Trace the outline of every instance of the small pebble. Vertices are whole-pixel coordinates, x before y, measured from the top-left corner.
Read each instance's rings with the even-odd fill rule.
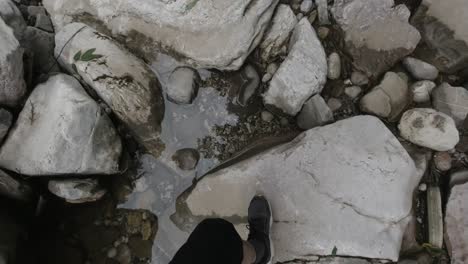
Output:
[[[265,83],[271,80],[272,76],[270,73],[265,73],[267,74],[264,74],[262,78],[262,82]]]
[[[195,169],[197,165],[200,158],[200,156],[197,150],[189,148],[183,148],[185,149],[180,149],[176,151],[176,152],[172,157],[173,161],[177,164],[180,169],[185,170],[191,170]]]
[[[326,27],[319,27],[317,31],[318,33],[318,35],[320,39],[324,39],[328,36],[330,29]]]
[[[345,94],[352,99],[354,99],[359,96],[359,95],[362,91],[361,87],[357,86],[352,86],[350,87],[346,87],[345,90]]]
[[[334,52],[330,54],[328,58],[328,78],[332,80],[335,80],[339,78],[341,74],[341,60],[339,54],[335,52]]]
[[[278,69],[279,68],[278,64],[274,63],[270,63],[267,67],[266,72],[272,75],[274,75]]]
[[[107,257],[110,258],[114,258],[117,254],[117,249],[113,247],[109,249],[107,253]]]
[[[309,22],[312,24],[314,23],[317,17],[317,10],[313,10],[310,14],[308,18]]]
[[[301,13],[299,13],[296,15],[297,19],[297,20],[301,20],[302,19],[304,15]]]
[[[267,111],[262,111],[261,113],[261,117],[263,121],[267,122],[271,122],[274,118],[274,115],[271,113]]]
[[[425,183],[421,183],[418,187],[419,191],[423,192],[427,190],[427,185]]]
[[[342,106],[342,104],[340,100],[335,98],[330,98],[327,103],[331,110],[334,112],[341,108]]]
[[[114,247],[118,247],[121,243],[121,241],[117,240],[113,243]]]
[[[352,85],[353,84],[350,79],[347,79],[342,82],[346,85]]]
[[[282,117],[280,121],[280,124],[283,126],[287,126],[289,123],[288,119],[284,117]]]
[[[438,169],[441,171],[447,171],[451,169],[452,165],[452,160],[451,155],[447,152],[438,152],[434,154],[434,161],[437,169]]]
[[[436,85],[435,83],[431,81],[423,80],[424,81],[419,81],[413,84],[412,84],[410,88],[413,94],[413,101],[417,103],[420,103],[429,102],[431,98],[431,94]]]
[[[300,6],[300,11],[303,13],[307,13],[311,11],[313,7],[313,3],[312,0],[306,0],[302,1],[302,2]]]
[[[351,77],[351,82],[355,85],[361,86],[362,85],[367,85],[369,81],[368,77],[364,74],[360,72],[354,71],[356,72],[352,72]]]

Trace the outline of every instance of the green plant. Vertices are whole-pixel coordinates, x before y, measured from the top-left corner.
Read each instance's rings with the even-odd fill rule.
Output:
[[[95,60],[100,58],[104,55],[96,54],[93,53],[97,50],[94,48],[93,48],[85,51],[83,54],[81,50],[80,50],[74,55],[73,59],[74,63],[72,65],[73,70],[76,72],[77,72],[77,68],[75,63],[80,61],[85,62],[87,62]]]

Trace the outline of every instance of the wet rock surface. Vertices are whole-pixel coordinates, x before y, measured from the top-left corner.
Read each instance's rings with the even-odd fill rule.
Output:
[[[121,142],[111,121],[94,101],[89,97],[76,79],[68,75],[60,74],[50,78],[47,82],[36,87],[26,103],[8,137],[0,150],[0,166],[15,172],[28,175],[86,174],[110,174],[118,172],[118,162],[121,151]]]
[[[154,155],[158,156],[164,148],[160,138],[161,124],[165,109],[160,86],[158,79],[146,64],[110,38],[83,24],[75,23],[65,26],[55,37],[56,42],[55,53],[59,58],[60,63],[71,73],[77,73],[90,86],[96,91],[99,96],[112,110],[117,117],[126,125],[138,142]],[[90,56],[84,57],[87,51]]]
[[[115,2],[110,6],[103,2],[97,2],[86,0],[80,0],[80,2],[65,0],[44,0],[43,3],[50,14],[56,27],[60,29],[72,21],[89,22],[98,21],[117,35],[121,34],[127,37],[127,46],[132,46],[143,53],[147,52],[150,56],[161,47],[174,52],[188,62],[198,67],[226,70],[235,70],[240,68],[246,58],[253,49],[261,41],[262,35],[267,27],[277,4],[277,0],[244,1],[233,3],[229,0],[225,0],[213,2],[204,0],[198,1],[187,1],[183,0],[171,1],[160,0],[156,1],[146,1],[142,3],[124,0]],[[90,13],[93,19],[86,19]],[[127,23],[117,23],[124,19]]]
[[[346,49],[354,59],[353,63],[356,68],[364,72],[369,76],[377,77],[382,73],[388,70],[398,61],[413,51],[420,40],[420,34],[414,27],[409,24],[410,11],[403,5],[394,6],[393,1],[383,0],[359,0],[355,1],[345,0],[336,0],[332,8],[332,13],[335,19],[345,34],[345,41]]]
[[[309,130],[291,142],[278,147],[226,169],[206,176],[192,189],[179,199],[177,212],[172,218],[182,230],[191,230],[193,223],[205,217],[213,215],[230,219],[240,228],[245,221],[248,203],[252,196],[259,192],[269,197],[275,215],[272,234],[276,250],[275,260],[281,262],[302,258],[309,255],[327,255],[336,247],[340,255],[397,260],[402,236],[411,207],[410,198],[414,189],[419,181],[413,161],[399,143],[380,121],[371,116],[362,116],[345,120],[321,128]],[[337,154],[342,158],[339,163],[328,164]],[[386,185],[385,190],[379,189],[379,193],[385,192],[385,195],[374,195],[377,187]],[[288,191],[291,185],[304,190],[292,193]],[[233,201],[227,204],[215,202],[226,199]],[[329,231],[325,226],[333,227],[337,232]],[[352,151],[353,155],[345,155],[345,151]],[[370,152],[374,158],[367,159]],[[364,232],[371,236],[360,236]],[[356,183],[360,188],[352,188]],[[366,166],[356,166],[362,163]],[[344,217],[346,222],[340,221]],[[314,211],[307,209],[313,207]]]
[[[291,37],[288,57],[284,61],[274,75],[271,81],[268,89],[264,95],[264,102],[268,105],[273,105],[287,114],[294,115],[300,111],[305,101],[311,96],[321,91],[326,81],[327,69],[327,62],[324,50],[314,30],[307,19],[303,18],[296,26]]]

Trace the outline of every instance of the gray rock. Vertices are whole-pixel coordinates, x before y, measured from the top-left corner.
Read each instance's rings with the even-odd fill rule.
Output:
[[[262,111],[261,113],[261,117],[263,121],[267,122],[271,122],[274,118],[274,115],[271,113],[267,111]]]
[[[153,155],[159,156],[164,147],[160,138],[161,124],[164,114],[164,103],[159,82],[153,71],[142,61],[107,36],[81,23],[73,23],[64,27],[55,37],[56,42],[55,53],[61,65],[70,72],[75,72],[72,65],[76,66],[76,71],[88,85],[92,87],[113,111],[118,118],[126,125],[137,141]],[[102,55],[102,57],[91,61],[73,60],[79,52],[83,53],[92,49],[96,49],[94,54]]]
[[[291,33],[298,21],[294,13],[288,5],[282,4],[278,6],[278,7],[273,17],[270,28],[266,32],[264,37],[260,45],[261,57],[264,61],[268,61],[275,58],[281,53],[281,49],[287,42]]]
[[[451,193],[447,203],[445,219],[445,240],[448,251],[451,257],[452,263],[465,263],[468,258],[468,219],[467,215],[468,209],[468,183],[455,186],[451,189]]]
[[[296,26],[291,37],[289,54],[274,75],[271,81],[268,89],[264,95],[264,102],[268,105],[273,105],[290,115],[296,115],[301,109],[305,101],[311,96],[320,92],[323,88],[326,81],[327,69],[327,61],[325,52],[314,30],[306,18],[303,18]]]
[[[195,169],[197,165],[200,158],[200,155],[197,150],[188,148],[184,148],[186,149],[180,149],[176,151],[172,158],[179,168],[183,170],[191,170]]]
[[[367,85],[369,81],[368,77],[364,74],[360,72],[354,71],[351,75],[351,82],[355,85]]]
[[[346,87],[345,90],[345,94],[352,99],[353,99],[357,98],[362,91],[362,89],[358,86],[353,86],[349,87]]]
[[[177,212],[171,217],[181,229],[189,233],[196,223],[207,217],[221,217],[235,220],[242,236],[248,233],[244,226],[250,199],[256,194],[263,194],[269,199],[274,215],[272,237],[275,248],[275,256],[272,262],[286,262],[315,255],[330,255],[336,246],[338,255],[394,260],[398,259],[401,242],[412,206],[412,194],[420,179],[412,159],[385,125],[375,117],[367,116],[357,116],[327,126],[308,130],[291,142],[277,147],[227,168],[206,176],[192,188],[179,198]]]
[[[12,123],[12,118],[13,120],[12,114],[8,111],[4,109],[0,109],[0,143],[1,143],[8,132],[9,129]]]
[[[320,39],[324,39],[327,38],[328,35],[330,31],[331,30],[327,27],[322,27],[324,26],[317,28],[317,35],[318,35]]]
[[[266,71],[272,75],[274,75],[278,69],[279,67],[277,63],[272,63],[268,64]]]
[[[332,9],[333,16],[338,24],[345,33],[345,47],[353,59],[354,67],[370,76],[376,77],[388,70],[397,62],[414,50],[420,39],[420,35],[418,31],[408,23],[410,12],[406,6],[402,4],[395,7],[393,0],[336,0]]]
[[[308,19],[311,24],[314,23],[318,15],[318,13],[316,9],[312,11],[308,17]]]
[[[335,111],[339,110],[342,106],[342,102],[339,99],[335,98],[331,98],[327,101],[327,105],[330,107],[331,111],[335,112]]]
[[[417,103],[422,103],[429,102],[431,99],[431,94],[436,85],[434,82],[426,80],[422,80],[424,81],[418,81],[411,85],[410,89],[413,95],[413,101]]]
[[[48,15],[38,14],[36,17],[36,21],[34,27],[49,32],[53,32],[54,30],[51,19],[50,18]]]
[[[328,11],[328,1],[326,0],[315,0],[316,6],[317,4],[318,16],[320,25],[329,25],[330,23]]]
[[[66,179],[64,180],[50,180],[48,183],[48,188],[50,192],[57,196],[66,200],[67,202],[76,204],[83,203],[92,202],[96,201],[100,199],[106,194],[106,190],[101,187],[96,179]]]
[[[407,140],[417,145],[440,151],[445,151],[453,149],[459,140],[459,133],[452,118],[440,112],[427,108],[415,108],[405,112],[400,121],[399,128],[401,136]]]
[[[301,20],[304,16],[304,14],[302,13],[298,13],[296,16],[296,17],[298,21]]]
[[[118,172],[118,163],[121,151],[121,142],[111,121],[102,111],[98,104],[89,97],[77,80],[70,76],[61,74],[51,77],[47,82],[37,86],[28,99],[15,124],[0,151],[0,166],[9,170],[22,174],[34,176],[38,175],[83,174],[112,174]]]
[[[314,4],[312,0],[303,0],[300,6],[300,11],[303,13],[309,13],[312,9],[314,6]]]
[[[54,57],[54,52],[55,42],[53,33],[46,32],[37,28],[28,26],[25,31],[24,35],[24,44],[25,48],[32,52],[33,56],[33,71],[38,75],[42,73],[46,74],[50,71],[58,71],[59,69]]]
[[[444,151],[445,152],[438,152],[434,154],[433,160],[436,168],[440,171],[444,172],[450,170],[452,167],[452,158],[450,154],[448,152]]]
[[[251,0],[241,1],[223,0],[211,1],[163,0],[139,2],[141,1],[114,0],[111,5],[102,1],[79,0],[46,0],[42,3],[50,14],[57,31],[75,20],[87,24],[104,25],[117,37],[125,41],[125,45],[150,61],[154,60],[155,55],[160,48],[176,53],[186,62],[197,68],[216,68],[222,70],[237,70],[243,65],[245,60],[261,41],[264,32],[268,25],[279,0]]]
[[[465,183],[468,182],[468,170],[462,170],[452,173],[450,176],[449,187],[451,188],[456,185],[460,185]]]
[[[434,66],[424,61],[410,57],[407,57],[403,60],[403,64],[408,71],[410,72],[413,77],[419,80],[432,80],[436,79],[439,73],[438,69]]]
[[[334,52],[330,54],[328,58],[328,78],[332,80],[335,80],[339,78],[341,74],[341,60],[339,54],[335,52]]]
[[[440,188],[437,186],[430,186],[427,191],[427,206],[428,228],[428,235],[429,243],[434,246],[438,248],[442,248],[443,244],[443,232],[444,234],[443,225],[443,218],[441,198]]]
[[[26,86],[23,77],[23,50],[15,37],[11,28],[5,24],[3,20],[0,17],[0,96],[0,104],[12,107],[17,106],[26,91]]]
[[[398,117],[410,101],[410,96],[407,83],[397,74],[393,72],[387,72],[379,85],[375,87],[361,99],[360,104],[361,110],[365,112],[374,114],[378,116],[392,120]]]
[[[433,91],[432,95],[434,108],[452,117],[455,121],[457,125],[462,125],[464,121],[468,114],[468,90],[463,87],[453,87],[447,83],[442,83]]]
[[[198,92],[198,87],[200,78],[197,71],[191,68],[187,67],[177,67],[171,74],[167,86],[167,94],[170,100],[176,103],[181,104],[190,104],[196,96]]]
[[[7,25],[13,29],[13,32],[17,40],[22,40],[24,30],[25,30],[27,25],[20,11],[12,1],[8,0],[0,0],[0,17]]]
[[[423,0],[418,9],[412,17],[411,22],[421,33],[423,39],[426,47],[417,50],[421,57],[437,67],[441,72],[452,73],[468,67],[468,28],[464,26],[463,21],[468,21],[468,6],[465,1],[459,0],[449,0],[445,1],[429,0]]]
[[[300,128],[307,130],[318,126],[322,126],[333,121],[334,120],[333,113],[323,98],[319,95],[316,95],[307,100],[297,118],[297,123]]]
[[[263,75],[262,79],[262,83],[266,83],[270,81],[272,77],[273,76],[269,73],[267,73]]]
[[[33,195],[31,186],[27,182],[22,180],[16,179],[4,172],[4,171],[0,170],[0,196],[2,196],[18,200],[25,201],[29,201],[32,199]]]

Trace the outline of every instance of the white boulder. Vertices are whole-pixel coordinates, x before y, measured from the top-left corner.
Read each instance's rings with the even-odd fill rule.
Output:
[[[268,105],[273,105],[289,115],[296,115],[301,109],[305,101],[313,95],[321,92],[326,81],[327,75],[327,60],[326,55],[321,43],[307,18],[303,18],[296,26],[291,37],[288,55],[274,75],[271,81],[268,89],[264,95],[264,103]]]
[[[291,262],[297,259],[311,258],[315,255],[325,256],[332,254],[335,247],[338,255],[383,259],[397,261],[403,234],[411,212],[413,192],[419,182],[421,175],[417,172],[413,161],[399,142],[379,119],[369,116],[358,116],[326,126],[312,129],[305,132],[289,143],[279,146],[232,166],[207,175],[192,188],[179,198],[177,212],[171,218],[188,232],[199,221],[206,217],[222,217],[228,219],[236,219],[237,226],[244,236],[247,231],[241,228],[246,221],[248,204],[255,194],[264,194],[269,200],[272,207],[274,221],[272,229],[272,237],[275,248],[274,263],[283,262]]]
[[[401,136],[407,140],[417,145],[440,151],[445,151],[453,149],[460,139],[458,131],[452,118],[445,114],[429,108],[415,108],[405,112],[402,117],[398,126]]]
[[[111,121],[94,100],[86,93],[77,80],[68,75],[60,74],[52,77],[45,83],[38,85],[29,97],[16,122],[0,151],[0,167],[22,174],[34,176],[38,175],[83,174],[112,174],[118,172],[118,163],[121,152],[121,144],[120,139]]]

